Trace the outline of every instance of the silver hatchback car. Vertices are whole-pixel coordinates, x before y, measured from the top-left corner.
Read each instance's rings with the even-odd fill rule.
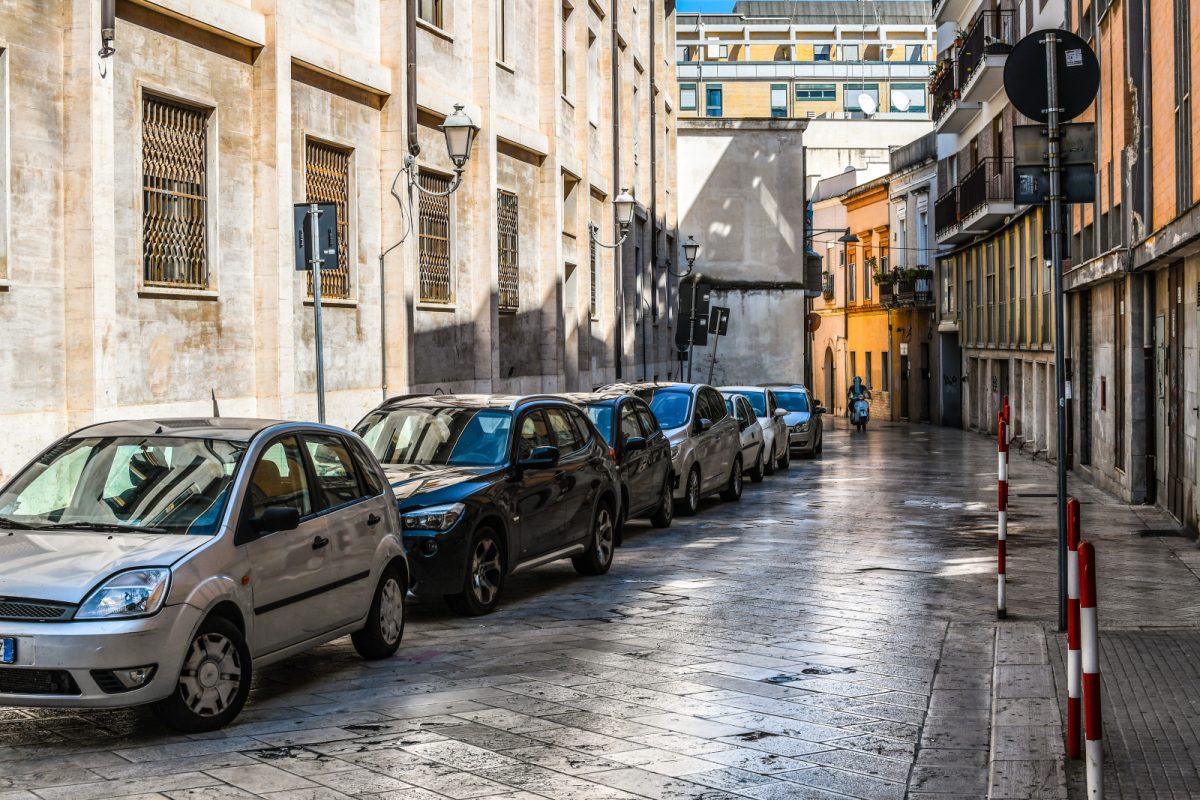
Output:
[[[374,659],[393,655],[403,635],[408,574],[396,508],[385,475],[371,451],[352,433],[328,426],[223,418],[101,423],[72,433],[42,453],[0,490],[0,706],[116,707],[151,703],[167,724],[187,732],[214,730],[233,720],[246,701],[253,669],[350,633],[361,656]]]

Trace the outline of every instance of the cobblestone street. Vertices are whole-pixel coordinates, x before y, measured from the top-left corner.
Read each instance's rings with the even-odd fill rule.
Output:
[[[990,440],[959,431],[881,424],[863,434],[828,429],[824,456],[748,488],[740,503],[707,502],[701,514],[666,531],[631,524],[611,573],[599,579],[579,579],[567,563],[539,569],[514,580],[497,614],[464,620],[437,606],[413,606],[399,657],[367,665],[342,641],[261,671],[245,713],[218,735],[172,736],[145,712],[0,712],[0,800],[87,800],[91,798],[489,798],[496,800],[615,798],[823,798],[984,797],[993,760],[995,796],[1034,796],[1018,788],[1041,759],[1046,797],[1066,788],[1053,756],[1058,718],[1049,688],[1052,680],[1042,624],[1052,607],[1022,616],[1021,607],[1050,593],[1019,594],[1050,579],[1022,556],[1020,512],[1014,512],[1011,621],[998,637],[994,617],[994,452]],[[991,739],[994,694],[999,723],[1020,725],[1015,742],[1030,751],[1026,757]],[[1021,482],[1014,458],[1014,508],[1019,508]],[[1009,684],[993,686],[993,675],[1015,675]]]

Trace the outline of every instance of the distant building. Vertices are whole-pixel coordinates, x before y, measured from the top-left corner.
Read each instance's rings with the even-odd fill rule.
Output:
[[[887,169],[889,146],[915,139],[930,130],[928,86],[936,52],[930,4],[913,0],[796,0],[792,2],[740,0],[729,14],[678,13],[677,18],[677,73],[679,117],[807,119],[811,122],[806,134],[808,186],[810,193],[819,179],[839,174],[848,166],[861,170],[880,163]]]

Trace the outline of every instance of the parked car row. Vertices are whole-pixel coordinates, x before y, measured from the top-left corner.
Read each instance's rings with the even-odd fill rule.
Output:
[[[609,570],[626,520],[644,517],[657,527],[669,527],[676,511],[694,515],[707,494],[738,500],[746,473],[755,481],[789,463],[793,448],[821,452],[820,412],[802,387],[714,387],[689,384],[617,384],[586,394],[511,397],[420,395],[392,398],[367,414],[351,432],[323,425],[226,418],[111,422],[83,428],[54,443],[0,489],[0,705],[114,708],[152,703],[165,722],[182,731],[210,731],[231,722],[247,700],[252,670],[347,634],[365,659],[394,655],[404,634],[406,594],[443,599],[458,613],[477,616],[495,609],[509,576],[566,557],[580,573],[594,576]]]

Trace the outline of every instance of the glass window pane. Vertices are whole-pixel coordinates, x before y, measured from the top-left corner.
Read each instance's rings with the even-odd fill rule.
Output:
[[[545,413],[548,419],[555,438],[556,445],[563,454],[576,452],[584,444],[580,440],[577,432],[564,411],[560,409],[548,409]]]
[[[542,411],[535,411],[524,417],[522,421],[518,443],[518,459],[528,458],[536,447],[556,446]]]
[[[634,409],[631,404],[627,403],[622,406],[620,414],[620,424],[621,438],[623,442],[631,438],[642,437],[643,434]]]
[[[268,507],[295,508],[303,517],[312,513],[312,501],[298,443],[295,437],[288,437],[271,444],[259,459],[252,476],[250,496],[252,517],[260,516]]]
[[[356,501],[363,496],[353,462],[343,440],[333,435],[305,435],[305,442],[316,476],[317,484],[323,498],[323,506],[328,508],[335,507]]]

